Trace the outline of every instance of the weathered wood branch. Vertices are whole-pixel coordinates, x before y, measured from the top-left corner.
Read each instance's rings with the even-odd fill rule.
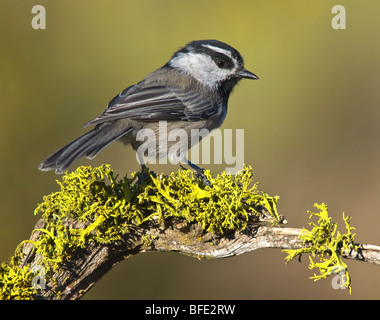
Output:
[[[250,224],[243,230],[234,231],[224,235],[217,235],[206,232],[196,223],[188,224],[173,221],[166,225],[149,222],[141,226],[131,227],[129,232],[124,235],[122,240],[106,245],[91,243],[85,248],[79,250],[62,263],[62,267],[55,271],[48,281],[45,290],[39,290],[39,294],[34,299],[79,299],[104,275],[118,263],[126,258],[143,252],[162,251],[173,251],[199,258],[205,257],[210,259],[225,258],[264,248],[291,249],[298,249],[305,245],[299,238],[303,229],[276,227],[256,222]],[[353,259],[380,265],[380,246],[359,244],[357,251],[343,252],[342,257],[349,259]],[[32,243],[25,243],[23,249],[24,257],[20,266],[29,265],[33,266],[38,264],[40,257],[34,254]],[[37,223],[30,240],[36,240],[40,233],[39,229],[44,227],[45,221],[41,219]],[[83,222],[67,221],[71,228],[84,228]]]

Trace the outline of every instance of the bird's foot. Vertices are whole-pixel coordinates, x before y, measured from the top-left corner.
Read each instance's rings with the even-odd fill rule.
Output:
[[[149,167],[148,169],[145,165],[142,165],[141,168],[141,175],[140,173],[136,183],[139,188],[145,184],[146,184],[151,181],[151,176],[156,177],[156,173],[152,171],[149,171]]]
[[[206,186],[211,186],[211,183],[207,178],[204,172],[204,169],[201,168],[189,161],[188,162],[188,163],[193,170],[194,174],[195,177],[199,180]]]

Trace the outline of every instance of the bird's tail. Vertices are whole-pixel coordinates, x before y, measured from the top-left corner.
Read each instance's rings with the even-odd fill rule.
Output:
[[[117,126],[111,127],[111,123],[105,123],[98,126],[57,151],[41,162],[38,168],[42,171],[54,170],[58,174],[62,173],[73,163],[79,158],[85,154],[89,159],[93,159],[101,150],[114,141],[120,138],[132,130],[132,128],[118,128]]]

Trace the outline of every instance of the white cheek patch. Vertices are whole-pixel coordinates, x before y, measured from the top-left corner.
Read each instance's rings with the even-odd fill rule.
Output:
[[[203,84],[211,88],[216,88],[219,82],[224,80],[228,78],[231,74],[235,72],[236,66],[234,70],[222,69],[216,66],[215,62],[208,55],[197,53],[181,53],[171,60],[169,64],[173,67],[193,77],[199,81]]]

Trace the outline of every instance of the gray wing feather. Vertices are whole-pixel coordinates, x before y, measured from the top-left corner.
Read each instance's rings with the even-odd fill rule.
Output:
[[[207,119],[213,115],[219,113],[222,105],[221,101],[212,101],[206,98],[197,92],[193,92],[189,91],[185,92],[180,89],[175,87],[157,86],[140,87],[139,84],[126,89],[113,99],[108,105],[106,109],[100,116],[84,125],[86,126],[126,118],[142,121],[157,121],[161,120],[174,121],[197,121]]]

